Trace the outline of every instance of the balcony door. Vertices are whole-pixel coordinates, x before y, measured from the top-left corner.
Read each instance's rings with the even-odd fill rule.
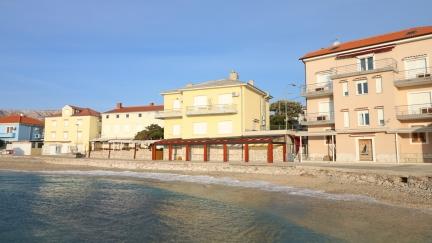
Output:
[[[194,99],[194,108],[197,109],[206,109],[208,104],[208,101],[207,96],[195,96]]]
[[[410,59],[404,60],[405,70],[405,78],[410,79],[415,78],[426,77],[424,76],[428,73],[427,66],[427,61],[425,57],[420,58]]]
[[[419,114],[428,113],[428,112],[432,106],[432,96],[430,91],[426,91],[428,92],[423,92],[409,93],[408,96],[408,113],[411,114]]]
[[[324,101],[326,102],[319,102],[319,108],[318,106],[319,111],[318,118],[316,119],[323,120],[329,120],[330,118],[330,114],[333,110],[333,102],[329,101]]]

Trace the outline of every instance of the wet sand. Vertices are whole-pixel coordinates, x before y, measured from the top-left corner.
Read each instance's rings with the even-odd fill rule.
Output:
[[[425,190],[414,190],[377,186],[364,184],[348,183],[342,183],[335,178],[330,178],[320,177],[308,174],[298,175],[278,175],[256,174],[221,172],[203,172],[181,171],[171,171],[170,173],[194,175],[207,175],[217,177],[225,177],[234,178],[243,181],[265,181],[273,184],[312,189],[337,194],[353,194],[369,196],[383,203],[399,207],[419,209],[425,213],[432,214],[432,207],[431,203],[432,197],[432,192]],[[6,159],[2,158],[0,161],[0,170],[35,171],[57,171],[74,170],[85,171],[96,170],[119,171],[144,171],[149,172],[148,170],[131,170],[83,166],[56,164],[46,163],[36,159]],[[157,172],[166,173],[170,171],[159,171],[153,170],[151,172]]]

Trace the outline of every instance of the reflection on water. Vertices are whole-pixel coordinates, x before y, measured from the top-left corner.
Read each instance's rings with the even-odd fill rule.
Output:
[[[142,176],[138,178],[105,176],[87,176],[59,174],[17,173],[0,171],[0,242],[20,241],[25,242],[75,242],[79,241],[102,242],[297,242],[301,241],[314,242],[333,242],[344,241],[367,242],[426,242],[432,238],[431,226],[432,217],[415,210],[402,209],[374,203],[337,200],[328,200],[325,193],[323,199],[307,196],[299,196],[268,190],[258,190],[254,187],[229,187],[222,183],[204,184],[182,182],[170,180],[164,181],[156,181]]]
[[[159,242],[163,241],[188,242],[273,242],[308,240],[323,242],[330,241],[331,238],[304,228],[276,215],[230,203],[225,203],[215,200],[192,196],[153,186],[149,183],[114,179],[31,174],[27,173],[10,173],[0,172],[0,241],[61,241],[65,242],[86,241],[122,241]]]

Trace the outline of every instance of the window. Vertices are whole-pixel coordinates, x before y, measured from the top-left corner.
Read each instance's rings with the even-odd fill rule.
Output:
[[[405,78],[410,79],[412,78],[425,77],[425,74],[429,73],[430,75],[430,70],[427,70],[427,60],[426,56],[422,56],[420,57],[416,57],[404,59],[405,73]]]
[[[130,126],[128,125],[124,125],[123,129],[125,133],[126,132],[129,132],[130,130]]]
[[[180,100],[177,99],[173,101],[173,108],[174,110],[178,110],[181,109],[181,104]]]
[[[205,122],[201,122],[197,123],[193,123],[193,133],[196,135],[205,135],[207,132],[207,123]]]
[[[344,123],[344,127],[347,127],[345,128],[349,127],[349,113],[348,111],[344,111],[343,113]]]
[[[428,143],[427,138],[427,133],[425,132],[414,132],[412,133],[411,134],[411,143],[419,143],[424,144]],[[421,128],[425,126],[417,125],[416,126],[412,126],[412,128]]]
[[[51,132],[51,139],[56,139],[56,132]]]
[[[68,133],[69,132],[63,132],[63,139],[66,140],[69,138]]]
[[[68,127],[69,123],[69,121],[68,120],[64,120],[64,127]]]
[[[326,84],[331,82],[331,81],[330,77],[331,73],[330,71],[324,71],[316,73],[316,83],[320,86],[324,86]]]
[[[368,126],[370,124],[369,119],[369,111],[367,110],[361,110],[363,111],[358,111],[358,125],[361,126]]]
[[[55,126],[53,127],[57,126],[57,121],[55,120],[52,121],[52,126]]]
[[[81,139],[82,137],[82,131],[78,131],[77,134],[77,139]]]
[[[82,119],[77,119],[76,125],[79,126],[83,125],[82,124]]]
[[[218,123],[218,133],[221,134],[228,134],[232,133],[232,121],[223,121]]]
[[[382,93],[382,79],[381,77],[377,77],[376,79],[375,77],[375,82],[376,88],[375,86],[376,90],[376,93]]]
[[[341,95],[346,96],[350,95],[349,94],[348,87],[348,82],[343,82],[342,84],[342,88],[343,94]]]
[[[369,93],[368,92],[368,85],[367,80],[360,80],[362,81],[357,81],[356,83],[357,91],[357,95],[361,95]]]
[[[37,146],[37,148],[42,148],[43,147],[43,143],[38,143]]]
[[[142,117],[142,114],[140,113],[139,112],[138,117]]]
[[[432,107],[432,93],[429,91],[425,91],[427,92],[422,92],[408,93],[408,98],[407,96],[408,102],[408,114],[418,114],[429,113],[429,111]]]
[[[106,119],[110,118],[109,117],[109,115],[106,115]]]
[[[207,106],[207,96],[197,96],[195,97],[194,98],[194,106]]]
[[[181,126],[179,125],[173,125],[172,130],[173,137],[174,136],[180,136],[181,132]]]
[[[6,128],[6,133],[12,133],[15,129],[15,127],[11,126],[7,127]]]
[[[119,115],[117,113],[116,118],[119,118]]]
[[[378,108],[377,111],[378,126],[384,126],[385,124],[384,116],[384,112],[383,108]]]
[[[336,144],[336,138],[334,135],[334,139],[332,135],[328,135],[326,136],[325,137],[325,144],[329,145],[334,144]],[[334,140],[334,141],[331,140],[335,139]]]
[[[127,117],[125,118],[129,118],[129,114],[124,115]]]
[[[227,105],[228,104],[232,104],[232,95],[230,92],[229,94],[225,94],[219,95],[218,100],[218,104],[223,104]]]
[[[373,56],[368,56],[370,57],[359,58],[359,66],[360,70],[358,71],[362,71],[373,70],[374,68],[374,60]]]

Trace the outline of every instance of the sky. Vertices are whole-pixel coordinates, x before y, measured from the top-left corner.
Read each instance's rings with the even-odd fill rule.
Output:
[[[162,103],[163,99],[159,92],[181,87],[188,83],[194,83],[224,78],[234,69],[239,73],[241,81],[255,80],[255,85],[268,92],[277,99],[287,98],[301,101],[299,85],[304,84],[304,67],[299,58],[307,52],[329,46],[338,38],[342,42],[417,26],[432,25],[432,0],[394,0],[390,1],[366,0],[305,0],[301,1],[279,0],[63,0],[0,0],[0,109],[58,109],[67,104],[93,108],[99,111],[109,110],[118,102],[128,105],[144,105],[151,102]]]

